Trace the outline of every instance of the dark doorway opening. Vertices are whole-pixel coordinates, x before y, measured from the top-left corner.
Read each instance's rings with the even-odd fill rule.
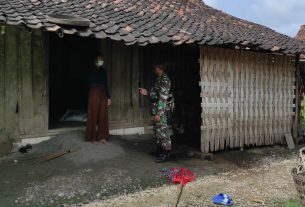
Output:
[[[175,145],[187,145],[200,150],[201,136],[201,99],[200,94],[201,90],[199,85],[200,79],[200,71],[199,56],[200,54],[198,46],[194,45],[192,46],[188,45],[174,46],[166,44],[162,44],[158,45],[154,45],[145,47],[144,58],[144,67],[149,67],[143,70],[151,74],[144,74],[144,77],[152,77],[152,66],[155,64],[163,64],[171,80],[172,84],[172,89],[175,99],[175,109],[171,120],[171,124],[173,127],[173,132],[174,134],[172,140]],[[152,84],[153,77],[148,80],[143,81]]]
[[[85,120],[79,120],[86,112],[87,106],[88,86],[89,88],[88,78],[89,70],[93,67],[95,55],[98,53],[99,43],[97,39],[91,38],[85,38],[74,36],[67,36],[60,38],[54,34],[50,34],[49,58],[49,91],[50,95],[49,100],[49,129],[68,127],[83,126],[85,125]],[[67,114],[71,117],[74,113],[74,119],[67,119]]]

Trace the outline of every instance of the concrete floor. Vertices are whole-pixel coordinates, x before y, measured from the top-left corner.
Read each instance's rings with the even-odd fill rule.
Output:
[[[72,205],[77,206],[94,201],[137,191],[148,188],[160,186],[167,183],[161,173],[162,168],[179,167],[185,167],[195,171],[197,177],[205,176],[231,170],[235,168],[248,168],[253,163],[269,156],[283,157],[290,156],[297,151],[289,151],[285,148],[279,146],[245,150],[242,152],[238,150],[226,152],[214,153],[214,161],[202,161],[184,156],[193,150],[186,147],[180,147],[180,154],[173,160],[167,163],[160,164],[156,164],[153,157],[148,153],[154,149],[154,140],[150,135],[136,136],[112,136],[108,145],[96,145],[82,141],[84,135],[82,131],[76,131],[60,135],[55,138],[33,146],[33,150],[27,154],[16,153],[0,159],[0,207],[5,207],[28,206],[34,207],[51,206],[67,206]],[[59,151],[64,151],[70,149],[77,149],[77,151],[66,155],[60,158],[47,162],[40,162],[38,158],[49,153]]]

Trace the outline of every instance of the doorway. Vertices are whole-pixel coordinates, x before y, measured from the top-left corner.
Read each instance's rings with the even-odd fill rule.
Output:
[[[53,129],[84,126],[86,119],[87,100],[89,85],[88,79],[90,68],[92,68],[94,58],[98,52],[99,46],[99,41],[94,38],[85,38],[74,36],[66,36],[62,38],[59,37],[55,34],[50,34],[50,38],[49,55],[50,59],[49,78],[49,129]]]
[[[145,77],[144,83],[150,83],[144,87],[149,88],[153,81],[152,68],[154,64],[162,64],[171,80],[172,86],[172,92],[175,98],[175,109],[171,119],[171,123],[173,131],[173,143],[177,145],[187,145],[199,149],[201,144],[201,99],[200,94],[201,90],[199,85],[200,79],[199,48],[195,45],[188,45],[174,46],[167,44],[159,44],[145,47],[144,51],[144,65],[146,73],[143,77]]]

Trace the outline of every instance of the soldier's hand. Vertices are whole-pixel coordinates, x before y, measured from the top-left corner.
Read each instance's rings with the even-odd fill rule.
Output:
[[[148,94],[147,90],[143,88],[139,88],[139,93],[142,95],[147,96]]]
[[[160,116],[159,115],[155,115],[154,118],[155,122],[159,122],[160,120]]]

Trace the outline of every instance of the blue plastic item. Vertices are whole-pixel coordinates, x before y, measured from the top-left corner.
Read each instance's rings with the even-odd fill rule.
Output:
[[[221,193],[217,195],[215,195],[212,199],[214,204],[229,206],[232,206],[234,203],[232,199],[229,195]]]

